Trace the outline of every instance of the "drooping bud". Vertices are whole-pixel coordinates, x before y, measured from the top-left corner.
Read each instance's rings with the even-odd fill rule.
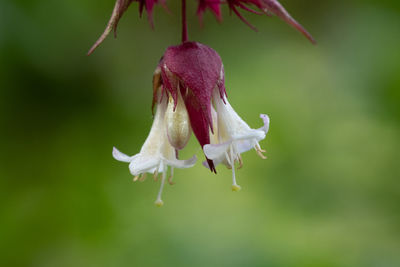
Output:
[[[167,109],[165,115],[165,120],[168,138],[169,142],[176,150],[180,150],[184,148],[189,140],[191,135],[191,129],[188,112],[187,111],[180,92],[178,92],[178,99],[176,107],[175,106],[173,98],[169,96]]]

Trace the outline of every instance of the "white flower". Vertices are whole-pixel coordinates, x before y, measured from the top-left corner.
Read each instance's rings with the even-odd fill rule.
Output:
[[[242,165],[242,161],[241,154],[242,153],[254,148],[259,156],[264,159],[267,158],[261,153],[266,151],[261,149],[259,142],[265,138],[269,128],[269,118],[266,114],[261,114],[260,117],[264,122],[264,126],[258,129],[251,129],[240,117],[234,110],[224,95],[222,100],[220,94],[217,89],[214,92],[213,99],[216,110],[213,110],[213,117],[216,117],[216,127],[214,126],[214,134],[211,139],[212,143],[204,146],[203,149],[205,154],[209,159],[213,160],[215,165],[221,163],[232,169],[232,191],[238,191],[242,188],[236,183],[235,170],[235,162],[239,162],[239,169]],[[202,163],[207,167],[208,167],[207,161]]]
[[[173,105],[170,101],[165,101],[165,99],[160,103],[158,104],[152,127],[148,136],[139,153],[133,156],[127,156],[115,148],[113,150],[113,157],[117,160],[130,163],[129,167],[131,174],[135,176],[134,181],[137,181],[141,175],[141,180],[144,180],[146,173],[153,173],[155,180],[160,172],[162,173],[161,186],[155,204],[162,207],[163,203],[161,196],[166,178],[168,167],[171,167],[171,176],[168,181],[172,183],[173,168],[188,168],[194,166],[197,159],[195,155],[190,160],[178,160],[176,157],[176,152],[174,147],[170,143],[167,136],[167,124],[170,128],[172,122],[166,120],[173,116],[168,115],[167,109],[171,111],[171,108],[166,106]]]

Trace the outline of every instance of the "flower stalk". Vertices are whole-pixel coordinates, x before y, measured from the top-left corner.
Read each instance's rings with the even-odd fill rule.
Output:
[[[182,0],[182,43],[188,41],[188,32],[187,25],[186,8],[186,0]]]

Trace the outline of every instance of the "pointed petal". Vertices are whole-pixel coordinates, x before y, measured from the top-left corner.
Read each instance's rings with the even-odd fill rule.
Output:
[[[265,114],[260,114],[260,118],[263,120],[264,124],[264,126],[258,129],[261,130],[262,130],[267,134],[269,130],[269,126],[270,120],[269,116]]]
[[[117,148],[113,147],[112,156],[113,154],[114,159],[115,159],[122,162],[131,162],[131,161],[133,157],[127,155],[119,151]]]

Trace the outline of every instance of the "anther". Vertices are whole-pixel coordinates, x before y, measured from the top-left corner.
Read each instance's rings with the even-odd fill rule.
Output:
[[[241,155],[240,156],[239,154],[238,159],[239,164],[238,169],[241,169],[243,166],[243,161]]]
[[[176,183],[172,181],[173,177],[174,176],[171,176],[168,178],[168,182],[170,185],[174,185]]]
[[[266,159],[267,157],[261,153],[265,153],[266,151],[262,149],[258,146],[256,146],[254,147],[258,155],[259,156],[263,159]]]
[[[146,181],[144,180],[147,178],[147,174],[145,173],[143,173],[141,177],[139,179],[140,182]]]

